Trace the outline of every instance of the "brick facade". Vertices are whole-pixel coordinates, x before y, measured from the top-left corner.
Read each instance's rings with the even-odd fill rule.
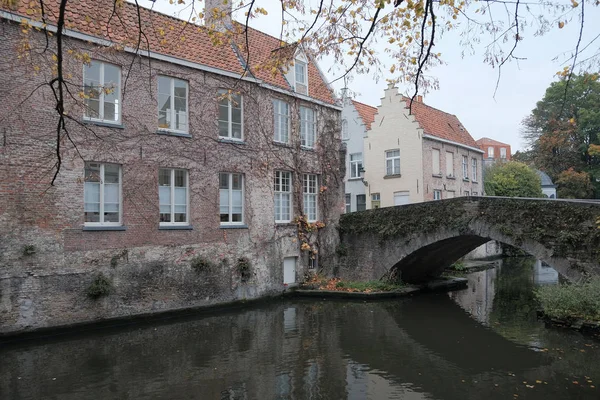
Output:
[[[155,59],[140,57],[73,39],[66,39],[66,67],[71,94],[66,107],[68,136],[60,136],[62,166],[54,187],[49,185],[55,170],[57,117],[51,89],[43,84],[51,79],[51,53],[35,53],[46,44],[41,33],[30,34],[33,51],[24,55],[18,49],[24,38],[18,24],[2,20],[0,27],[0,124],[0,296],[0,334],[38,328],[235,301],[277,293],[283,291],[283,257],[297,257],[296,279],[300,281],[308,263],[307,252],[301,252],[295,224],[274,224],[273,176],[276,169],[293,172],[293,217],[302,214],[302,173],[318,174],[321,188],[318,198],[319,218],[326,226],[310,236],[310,242],[318,248],[320,266],[328,266],[338,240],[334,227],[343,208],[343,173],[340,169],[340,109],[321,102],[311,102],[282,91],[273,91],[258,84]],[[84,122],[80,96],[83,66],[80,53],[121,66],[122,98],[122,126],[108,127]],[[84,231],[84,162],[119,163],[122,173],[122,224],[125,230]],[[189,215],[191,230],[159,230],[158,168],[185,168],[189,175]],[[173,76],[188,82],[189,137],[157,134],[157,75]],[[219,172],[241,173],[244,177],[244,227],[224,230],[219,221]],[[230,89],[243,95],[244,140],[240,144],[218,139],[218,89]],[[280,98],[290,104],[290,146],[273,144],[273,98]],[[317,116],[317,144],[314,150],[300,149],[298,115],[301,104],[314,109]],[[99,271],[109,278],[113,286],[111,294],[99,300],[90,300],[84,292]],[[214,262],[213,270],[197,272],[190,267],[190,260],[199,255]],[[252,278],[243,283],[236,262],[243,256],[251,260]],[[35,254],[25,255],[24,246],[33,246]]]

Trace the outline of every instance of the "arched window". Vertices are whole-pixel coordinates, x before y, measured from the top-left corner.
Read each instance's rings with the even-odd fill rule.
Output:
[[[342,139],[349,139],[348,126],[348,121],[345,119],[343,119],[342,122]]]

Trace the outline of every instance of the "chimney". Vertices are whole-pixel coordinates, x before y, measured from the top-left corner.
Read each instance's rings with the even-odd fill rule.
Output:
[[[233,29],[231,16],[232,12],[232,0],[205,0],[205,26],[220,32]]]
[[[418,95],[416,99],[417,102],[421,103],[423,102],[423,98],[422,95]]]

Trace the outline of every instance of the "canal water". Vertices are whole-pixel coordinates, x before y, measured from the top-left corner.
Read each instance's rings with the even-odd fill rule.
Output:
[[[233,310],[213,312],[193,317],[138,323],[122,327],[0,345],[0,399],[413,399],[465,400],[472,399],[600,399],[600,340],[567,330],[550,329],[537,319],[533,291],[537,284],[556,284],[558,277],[554,271],[529,258],[503,259],[497,268],[468,274],[469,288],[458,292],[417,296],[409,299],[368,302],[323,300],[281,299]]]

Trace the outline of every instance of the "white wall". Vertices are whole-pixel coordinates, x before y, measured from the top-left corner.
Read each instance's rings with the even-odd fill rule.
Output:
[[[363,153],[363,167],[365,162],[364,145],[364,138],[366,134],[366,127],[354,106],[352,102],[348,97],[343,99],[342,121],[346,120],[348,124],[348,129],[349,139],[341,139],[346,146],[346,175],[344,179],[345,183],[345,194],[351,194],[351,211],[357,211],[357,203],[356,199],[357,195],[364,195],[366,192],[366,187],[360,179],[350,179],[351,174],[350,167],[350,154],[359,153]],[[367,205],[370,201],[367,194]]]

